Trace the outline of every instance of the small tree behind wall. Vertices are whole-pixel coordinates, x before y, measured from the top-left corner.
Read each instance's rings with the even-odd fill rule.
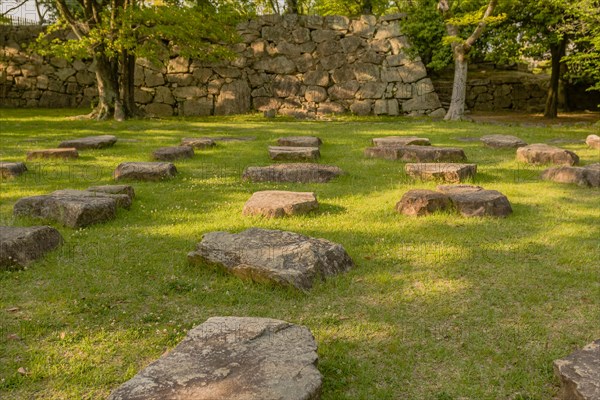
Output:
[[[133,96],[135,60],[139,57],[146,58],[155,63],[166,62],[172,54],[208,61],[217,61],[232,56],[226,45],[237,41],[235,25],[241,14],[234,9],[235,2],[203,1],[193,5],[170,2],[157,7],[147,6],[137,0],[78,0],[74,2],[63,0],[54,0],[59,14],[59,20],[38,38],[36,50],[43,55],[53,55],[65,58],[94,58],[99,101],[95,109],[89,114],[90,118],[123,120],[140,114],[135,104]],[[69,27],[76,39],[58,39],[51,33]]]

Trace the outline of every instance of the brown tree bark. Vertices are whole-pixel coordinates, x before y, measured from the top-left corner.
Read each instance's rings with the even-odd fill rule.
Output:
[[[363,0],[362,5],[362,13],[366,15],[370,15],[373,14],[373,7],[372,0]]]
[[[285,14],[299,14],[299,9],[298,0],[285,0],[286,6]]]
[[[564,56],[566,51],[566,40],[564,38],[555,44],[551,44],[550,48],[551,54],[551,74],[546,102],[545,106],[544,117],[551,119],[556,118],[558,113],[559,88],[561,73],[561,60]]]
[[[115,117],[115,112],[120,113],[123,109],[120,101],[118,75],[118,64],[101,53],[97,53],[94,59],[96,66],[96,77],[98,89],[99,102],[95,109],[88,116],[100,120],[111,119]]]

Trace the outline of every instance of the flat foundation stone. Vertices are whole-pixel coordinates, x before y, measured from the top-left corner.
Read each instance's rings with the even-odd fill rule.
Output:
[[[56,191],[46,195],[27,197],[18,200],[14,207],[13,212],[15,216],[23,216],[54,221],[68,227],[75,228],[85,227],[97,223],[105,222],[115,218],[118,207],[129,209],[131,202],[129,196],[122,194],[110,194],[67,189]]]
[[[189,331],[183,341],[168,353],[152,363],[110,394],[108,400],[164,400],[169,399],[226,400],[319,400],[323,378],[317,368],[318,357],[316,341],[308,328],[276,319],[243,317],[213,317]]]
[[[446,182],[454,183],[461,182],[468,179],[474,179],[477,171],[477,164],[445,163],[409,163],[405,165],[405,172],[410,176],[416,179],[427,180],[440,180]]]
[[[98,136],[92,136],[69,140],[61,142],[58,147],[61,148],[75,148],[79,150],[92,149],[98,149],[110,147],[114,145],[117,141],[117,137],[112,135],[100,135]]]
[[[277,161],[292,161],[313,160],[317,160],[320,156],[320,152],[318,147],[299,147],[273,146],[269,146],[268,151],[271,159]]]
[[[400,201],[396,205],[396,211],[402,214],[412,216],[422,216],[431,214],[440,211],[448,211],[453,207],[449,197],[447,195],[431,190],[417,190],[410,190],[404,194]]]
[[[27,160],[38,159],[75,159],[79,157],[77,149],[73,148],[58,148],[56,149],[35,150],[27,152]]]
[[[282,182],[305,183],[325,183],[343,174],[343,171],[338,167],[329,165],[306,163],[289,163],[285,164],[278,164],[270,166],[260,167],[246,167],[241,178],[245,180],[256,182]]]
[[[590,134],[592,135],[587,136],[586,140],[586,144],[591,148],[596,149],[600,149],[600,136],[594,134]]]
[[[448,194],[463,193],[468,193],[480,191],[485,189],[483,187],[475,185],[461,184],[457,184],[453,185],[439,185],[435,188],[440,192]]]
[[[376,138],[372,139],[372,144],[377,147],[395,146],[418,145],[423,146],[427,146],[431,145],[429,138],[425,138],[410,136],[390,136],[388,137]]]
[[[158,181],[171,178],[177,174],[177,170],[174,164],[166,162],[125,162],[118,165],[113,174],[115,180],[127,179],[145,181]]]
[[[380,158],[390,160],[398,160],[408,162],[461,162],[466,160],[466,156],[463,150],[458,148],[451,148],[427,146],[418,146],[411,145],[407,146],[396,146],[374,147],[365,149],[365,156],[372,158]]]
[[[310,289],[316,279],[323,279],[351,269],[354,263],[341,245],[322,239],[308,237],[297,233],[275,230],[252,228],[240,233],[234,234],[226,232],[211,232],[204,235],[196,250],[188,254],[188,259],[191,264],[214,264],[222,267],[228,272],[243,279],[294,287],[303,290]]]
[[[194,155],[194,149],[190,146],[174,146],[172,147],[166,147],[160,148],[154,151],[152,155],[155,160],[164,161],[171,161],[179,159],[192,158]]]
[[[16,227],[0,226],[0,270],[23,267],[27,267],[36,260],[41,258],[48,252],[58,247],[63,243],[63,239],[60,233],[54,228],[47,226],[21,227]]]
[[[600,338],[581,349],[574,352],[563,359],[555,360],[553,364],[555,376],[561,381],[561,390],[557,399],[564,400],[600,400]]]
[[[262,191],[254,193],[249,200],[245,203],[242,214],[245,216],[255,215],[259,215],[271,218],[305,214],[318,208],[318,202],[314,193],[310,192],[296,192],[271,190],[273,191]]]
[[[486,190],[466,191],[456,191],[448,193],[453,205],[462,216],[469,217],[482,217],[486,216],[497,217],[506,217],[512,213],[512,208],[506,196],[499,192],[494,190]]]
[[[552,181],[560,183],[567,183],[576,184],[583,187],[600,187],[600,163],[598,163],[582,167],[564,166],[554,167],[547,169],[541,174],[541,178],[544,180]]]
[[[552,146],[545,144],[531,144],[517,149],[516,158],[519,162],[534,164],[554,164],[577,165],[579,162],[579,157],[571,151]]]
[[[216,143],[213,139],[209,138],[183,138],[181,142],[181,146],[189,146],[195,149],[205,149],[216,146]]]
[[[25,164],[21,162],[0,162],[0,179],[14,178],[19,176],[28,170]]]
[[[496,135],[488,135],[481,137],[481,141],[487,146],[493,148],[517,148],[522,147],[528,144],[516,136],[495,134]]]
[[[135,192],[133,187],[129,185],[104,185],[100,186],[93,186],[86,189],[87,191],[92,192],[96,192],[110,194],[123,194],[128,196],[132,201],[135,197]]]
[[[278,146],[301,147],[319,147],[322,143],[321,139],[317,137],[311,136],[294,136],[290,137],[282,137],[277,140]]]

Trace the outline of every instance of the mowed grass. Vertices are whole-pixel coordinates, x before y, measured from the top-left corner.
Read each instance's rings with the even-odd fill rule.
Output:
[[[178,144],[184,136],[256,136],[255,142],[220,142],[216,148],[196,152],[194,159],[175,162],[180,173],[175,179],[158,183],[133,182],[137,196],[130,211],[120,210],[117,220],[77,230],[57,226],[65,240],[64,246],[23,271],[0,271],[0,399],[100,399],[183,339],[187,330],[213,316],[251,316],[281,319],[310,327],[319,345],[319,367],[324,379],[322,399],[550,399],[557,393],[559,382],[553,375],[552,361],[600,337],[600,191],[538,180],[541,169],[516,163],[514,150],[489,150],[476,141],[457,141],[493,133],[517,135],[529,143],[565,140],[558,145],[579,153],[583,165],[600,161],[599,151],[588,149],[581,141],[596,129],[590,125],[552,128],[517,127],[394,118],[340,118],[335,121],[268,120],[256,115],[222,118],[127,121],[123,123],[67,120],[78,110],[0,110],[0,160],[23,161],[27,150],[54,147],[64,139],[99,134],[115,134],[121,139],[112,149],[82,151],[79,160],[66,162],[27,162],[30,172],[14,180],[1,182],[0,224],[5,225],[30,225],[42,222],[12,218],[12,207],[19,198],[66,188],[84,189],[92,185],[111,184],[113,169],[122,161],[149,161],[153,148]],[[342,243],[357,265],[352,271],[320,282],[308,293],[239,280],[215,268],[189,267],[186,256],[206,232],[218,230],[237,232],[253,226],[293,231]],[[414,219],[397,214],[393,208],[404,192],[413,188],[435,188],[435,182],[414,182],[405,176],[402,163],[362,157],[372,138],[387,135],[426,136],[436,145],[459,146],[480,167],[476,183],[505,193],[515,212],[507,219],[467,218],[446,214]],[[327,184],[254,184],[240,181],[244,166],[271,164],[266,148],[284,135],[317,135],[323,139],[321,163],[339,165],[347,174]],[[276,189],[317,192],[321,210],[308,216],[272,220],[240,216],[243,204],[255,190]]]

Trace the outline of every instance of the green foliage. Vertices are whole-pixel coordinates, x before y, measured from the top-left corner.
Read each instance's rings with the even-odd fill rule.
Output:
[[[97,51],[110,58],[115,58],[124,51],[137,57],[143,57],[155,62],[168,60],[169,55],[174,53],[201,60],[214,61],[232,56],[226,45],[239,39],[234,25],[241,19],[243,9],[231,2],[223,2],[219,4],[200,4],[189,6],[173,3],[155,7],[139,6],[122,7],[117,14],[107,7],[101,10],[99,22],[90,26],[86,34],[79,38],[64,40],[56,33],[70,27],[65,19],[61,18],[38,38],[35,50],[43,55],[54,55],[66,58],[78,58],[91,57]],[[80,19],[84,17],[75,5],[71,12]]]

